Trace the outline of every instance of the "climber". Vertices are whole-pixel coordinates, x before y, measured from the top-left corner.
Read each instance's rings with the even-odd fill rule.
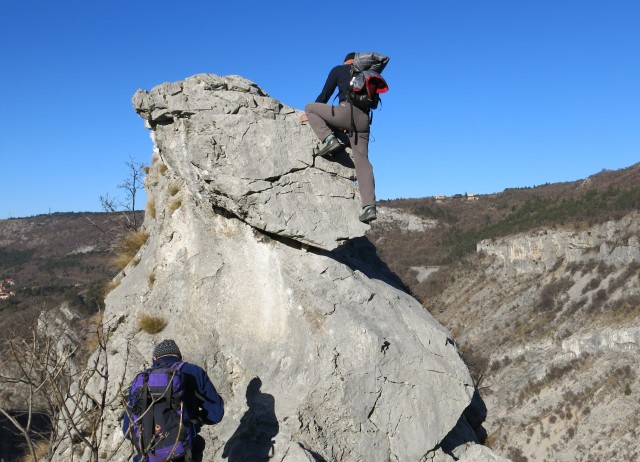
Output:
[[[316,155],[325,157],[332,155],[344,147],[347,140],[344,132],[348,132],[348,142],[352,150],[353,160],[361,198],[362,210],[359,216],[360,221],[368,223],[376,219],[375,188],[373,169],[368,157],[369,131],[370,119],[369,114],[348,102],[347,98],[351,77],[351,66],[354,62],[355,52],[347,54],[342,65],[335,66],[330,72],[323,88],[315,103],[306,104],[305,113],[300,116],[300,120],[303,124],[308,121],[311,127],[323,144],[319,151]],[[336,89],[338,89],[337,97],[339,101],[338,107],[326,104]]]
[[[134,462],[144,461],[155,462],[173,461],[188,462],[202,462],[206,440],[198,434],[202,425],[212,425],[221,421],[224,414],[224,403],[204,370],[199,366],[182,361],[182,355],[176,343],[172,340],[163,340],[154,348],[152,357],[153,363],[151,367],[137,374],[129,390],[123,425],[123,431],[127,438],[131,440],[138,454],[133,458]]]

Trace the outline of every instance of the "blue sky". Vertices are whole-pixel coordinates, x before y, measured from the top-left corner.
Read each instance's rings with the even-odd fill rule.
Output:
[[[142,120],[134,113],[130,99],[138,88],[149,89],[165,81],[178,81],[197,73],[238,74],[252,80],[285,104],[300,108],[317,96],[330,69],[350,51],[376,51],[392,57],[384,73],[391,89],[375,114],[370,149],[379,199],[499,192],[506,188],[582,179],[603,169],[620,169],[639,162],[640,146],[640,0],[489,0],[341,1],[305,2],[285,0],[274,2],[176,1],[58,1],[6,0],[0,15],[2,109],[0,113],[0,219],[63,211],[100,211],[99,195],[118,195],[117,185],[127,176],[127,159],[149,164],[153,147]]]

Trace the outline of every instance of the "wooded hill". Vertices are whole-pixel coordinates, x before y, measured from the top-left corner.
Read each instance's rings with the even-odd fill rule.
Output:
[[[583,180],[524,188],[510,188],[500,193],[474,196],[471,200],[465,195],[440,199],[430,197],[381,201],[380,206],[391,207],[430,220],[436,220],[438,225],[428,230],[414,232],[387,226],[375,226],[366,234],[376,246],[379,255],[402,279],[418,299],[428,298],[442,289],[442,274],[422,282],[416,281],[414,267],[454,265],[476,251],[476,244],[480,241],[543,229],[567,228],[579,230],[591,225],[621,218],[631,211],[640,209],[640,163],[628,168],[614,171],[603,171]]]

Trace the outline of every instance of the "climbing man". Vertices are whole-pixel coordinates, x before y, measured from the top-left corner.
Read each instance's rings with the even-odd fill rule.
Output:
[[[365,111],[350,103],[347,97],[352,76],[351,67],[354,62],[355,52],[347,54],[342,65],[335,66],[330,72],[323,88],[315,103],[306,104],[305,113],[299,118],[302,123],[308,122],[317,136],[324,143],[316,155],[325,157],[330,156],[345,146],[339,137],[344,137],[344,133],[348,133],[348,141],[351,148],[361,198],[362,210],[359,216],[360,221],[368,223],[376,219],[375,188],[373,169],[368,157],[369,131],[370,121],[369,110]],[[337,87],[338,107],[326,104],[330,99]]]
[[[173,461],[188,462],[202,462],[206,440],[199,435],[201,425],[212,425],[220,422],[224,414],[224,403],[204,370],[199,366],[182,361],[182,355],[175,341],[169,339],[161,342],[154,348],[152,356],[153,363],[151,367],[137,374],[130,388],[124,415],[123,430],[126,437],[132,442],[137,453],[132,461],[157,462]]]

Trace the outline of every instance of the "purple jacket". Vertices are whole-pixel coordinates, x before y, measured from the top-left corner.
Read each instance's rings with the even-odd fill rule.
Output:
[[[204,369],[197,365],[185,362],[181,369],[183,374],[185,391],[184,402],[188,415],[199,419],[202,424],[209,425],[215,424],[221,421],[224,415],[224,402],[221,396],[217,392],[215,388]],[[161,364],[168,365],[181,361],[177,356],[164,356],[159,358],[153,363],[152,367],[156,367]],[[129,428],[129,412],[125,412],[123,418],[123,432],[127,436]],[[194,425],[194,434],[198,433],[200,428],[200,422]]]

